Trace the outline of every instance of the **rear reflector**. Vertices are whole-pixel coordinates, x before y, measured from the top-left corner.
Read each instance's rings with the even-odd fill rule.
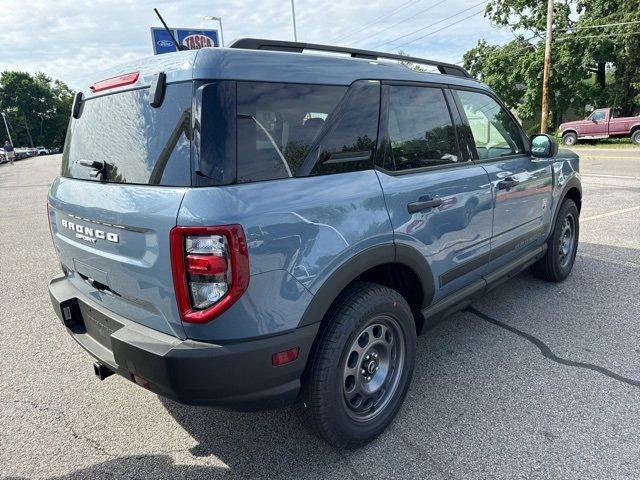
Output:
[[[293,362],[298,358],[299,352],[299,347],[295,347],[285,351],[279,352],[272,355],[272,366],[278,366]]]
[[[139,72],[134,72],[122,75],[103,80],[94,84],[89,87],[92,92],[95,93],[109,89],[133,84],[137,82],[139,77]]]
[[[188,272],[192,274],[213,275],[224,273],[227,271],[227,262],[225,258],[226,257],[209,255],[208,256],[200,255],[187,255],[186,259]]]

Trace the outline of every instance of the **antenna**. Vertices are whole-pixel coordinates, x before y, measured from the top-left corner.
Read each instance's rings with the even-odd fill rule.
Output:
[[[175,38],[172,31],[169,28],[162,17],[157,9],[158,8],[154,8],[154,11],[160,20],[164,28],[170,36],[176,47],[178,51],[188,50],[189,49],[185,46],[178,43]]]

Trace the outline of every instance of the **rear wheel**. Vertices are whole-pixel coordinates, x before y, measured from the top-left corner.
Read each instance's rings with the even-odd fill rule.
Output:
[[[533,273],[539,277],[548,281],[559,282],[567,278],[572,269],[577,249],[579,237],[579,213],[573,200],[566,198],[562,204],[555,223],[554,228],[548,241],[548,247],[545,256],[535,264],[532,268]]]
[[[577,134],[573,132],[567,132],[569,133],[565,133],[562,137],[562,142],[564,145],[571,146],[576,144],[578,140]]]
[[[640,129],[639,129],[632,133],[631,138],[632,142],[637,145],[640,145]]]
[[[322,437],[337,448],[352,448],[366,444],[378,436],[392,421],[404,400],[413,372],[416,338],[415,324],[411,310],[405,299],[394,290],[377,284],[358,282],[349,287],[340,297],[330,312],[330,322],[323,332],[304,387],[302,409],[306,422]]]

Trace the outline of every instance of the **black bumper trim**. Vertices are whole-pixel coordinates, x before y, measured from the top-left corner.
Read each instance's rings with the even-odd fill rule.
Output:
[[[92,300],[83,296],[65,277],[52,279],[49,285],[50,296],[54,309],[70,335],[97,360],[129,380],[135,375],[142,377],[149,382],[149,390],[182,403],[193,405],[211,405],[240,410],[254,410],[280,407],[294,402],[299,392],[301,376],[320,324],[312,324],[281,335],[242,342],[219,344],[190,340],[183,340],[142,326],[106,310]],[[83,329],[80,310],[80,302],[122,326],[110,334],[110,348],[99,342]],[[297,346],[301,349],[298,359],[292,363],[276,367],[271,365],[272,354]]]

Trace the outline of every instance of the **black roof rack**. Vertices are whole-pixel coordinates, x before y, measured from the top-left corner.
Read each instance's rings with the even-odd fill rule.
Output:
[[[348,54],[352,57],[372,60],[383,59],[389,59],[432,66],[437,68],[440,73],[458,76],[460,77],[471,78],[469,74],[465,69],[458,65],[431,60],[420,58],[388,53],[334,46],[277,40],[245,38],[234,41],[229,48],[295,52],[301,53],[305,50],[340,53]]]

